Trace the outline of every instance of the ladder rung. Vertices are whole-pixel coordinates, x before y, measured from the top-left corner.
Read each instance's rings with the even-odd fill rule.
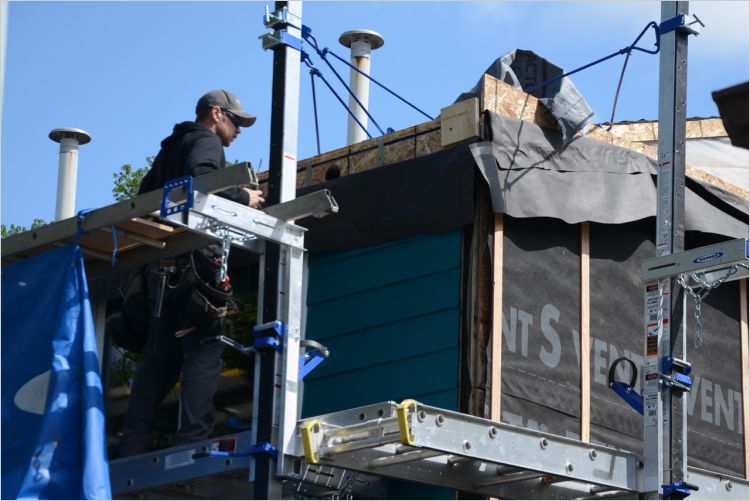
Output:
[[[376,459],[370,462],[370,467],[375,468],[398,464],[445,455],[444,453],[427,449],[422,450],[414,450],[392,456],[388,456]]]
[[[478,488],[492,486],[533,479],[540,478],[548,476],[545,474],[533,471],[520,471],[515,473],[511,473],[494,478],[473,483]]]

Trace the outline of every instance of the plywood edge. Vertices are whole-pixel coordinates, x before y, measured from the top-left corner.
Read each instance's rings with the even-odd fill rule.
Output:
[[[611,128],[602,124],[592,126],[593,129],[605,132],[612,137],[625,142],[647,142],[658,141],[658,136],[659,126],[658,121],[652,120],[642,120],[635,122],[623,122],[613,124]],[[702,118],[690,118],[686,120],[686,139],[710,138],[727,137],[728,135],[721,119],[716,117]]]
[[[480,99],[481,111],[488,110],[500,115],[522,120],[533,123],[541,127],[554,130],[560,130],[559,125],[546,107],[535,97],[526,93],[522,90],[495,78],[485,74],[482,88],[483,92]]]

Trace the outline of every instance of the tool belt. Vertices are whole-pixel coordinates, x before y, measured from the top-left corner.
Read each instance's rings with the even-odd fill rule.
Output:
[[[221,268],[220,256],[221,251],[212,246],[203,249],[197,250],[189,254],[189,263],[184,277],[188,294],[185,315],[181,322],[181,328],[195,327],[200,338],[222,335],[225,319],[233,303],[233,291],[230,283],[220,284],[219,280]]]
[[[142,353],[147,342],[149,329],[160,318],[162,306],[172,309],[180,313],[179,330],[199,342],[202,338],[223,335],[225,318],[234,305],[231,283],[219,284],[221,268],[221,246],[211,245],[203,249],[197,250],[173,259],[162,260],[142,268],[129,278],[121,302],[107,318],[106,331],[113,343],[131,352]]]

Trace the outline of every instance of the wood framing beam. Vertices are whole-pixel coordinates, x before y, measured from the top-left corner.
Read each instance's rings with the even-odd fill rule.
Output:
[[[493,270],[492,311],[491,363],[490,374],[490,419],[494,421],[501,421],[502,381],[502,319],[503,265],[503,251],[504,225],[503,214],[495,214],[493,237],[493,258],[492,262]]]
[[[590,389],[590,352],[589,348],[590,342],[590,222],[582,222],[581,227],[580,278],[581,293],[580,298],[580,365],[581,405],[580,409],[581,431],[581,441],[590,442],[590,402],[591,398]]]

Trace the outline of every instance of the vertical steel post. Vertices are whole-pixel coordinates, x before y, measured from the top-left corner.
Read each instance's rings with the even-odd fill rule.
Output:
[[[687,426],[686,400],[681,392],[660,383],[659,375],[664,370],[661,366],[665,357],[685,359],[684,292],[673,278],[646,285],[645,308],[646,335],[644,371],[644,455],[645,459],[644,488],[652,498],[659,498],[661,486],[686,481],[687,457]],[[685,145],[688,31],[677,29],[661,35],[659,91],[659,134],[657,176],[656,257],[684,251],[685,159]],[[662,2],[661,22],[689,12],[688,2]]]
[[[297,140],[300,74],[300,51],[285,45],[274,47],[268,191],[267,204],[271,205],[290,200],[296,197]],[[285,374],[289,368],[288,358],[299,355],[299,339],[297,334],[296,348],[288,342],[291,335],[284,342],[284,358],[272,350],[261,353],[256,356],[255,400],[258,412],[254,416],[255,443],[269,442],[279,448],[277,464],[279,472],[282,468],[286,430],[279,434],[279,419],[287,419],[279,414],[282,397],[292,376],[296,385],[296,373]],[[290,289],[291,281],[280,263],[288,264],[290,251],[280,252],[279,245],[269,244],[266,248],[264,268],[265,283],[263,300],[262,323],[284,318],[289,310],[279,298]],[[254,481],[255,499],[281,499],[282,487],[276,476],[271,457],[261,456],[254,461],[254,469],[251,474]],[[302,1],[279,2],[274,4],[277,11],[287,7],[288,17],[297,26],[301,26]],[[301,39],[300,30],[288,25],[287,30],[290,35]],[[294,406],[284,413],[297,413],[296,388]]]

